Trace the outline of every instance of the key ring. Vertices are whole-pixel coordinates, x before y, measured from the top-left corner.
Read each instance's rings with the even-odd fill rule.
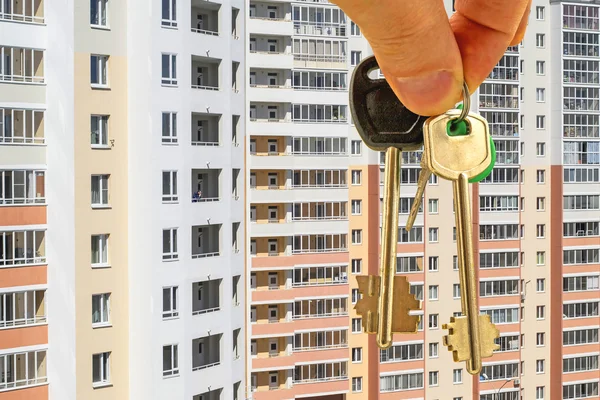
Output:
[[[452,123],[456,124],[459,123],[465,120],[467,117],[470,111],[470,107],[471,99],[468,87],[466,81],[463,81],[463,105],[461,113],[457,119]]]

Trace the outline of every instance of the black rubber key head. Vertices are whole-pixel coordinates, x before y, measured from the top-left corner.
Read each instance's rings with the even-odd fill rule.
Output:
[[[397,97],[385,79],[370,79],[368,73],[379,67],[374,55],[363,60],[356,68],[352,77],[350,88],[350,107],[355,125],[362,139],[369,148],[379,151],[383,151],[392,146],[407,150],[419,149],[423,143],[423,125],[428,117],[417,115],[406,108]]]

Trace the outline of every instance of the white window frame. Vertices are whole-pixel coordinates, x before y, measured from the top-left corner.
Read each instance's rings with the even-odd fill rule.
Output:
[[[351,143],[351,155],[358,156],[362,154],[362,141],[358,140],[352,140]]]
[[[439,239],[439,229],[436,227],[433,227],[429,228],[429,235],[428,240],[429,238],[429,243],[438,243]]]
[[[100,115],[92,114],[90,121],[90,142],[92,148],[109,148],[108,140],[109,132],[109,115]],[[97,143],[94,143],[94,135],[97,139]]]
[[[97,6],[97,18],[92,14],[92,10],[90,6],[90,25],[93,27],[109,28],[109,15],[110,13],[109,0],[96,0]],[[104,21],[102,21],[102,16],[104,16]]]
[[[351,184],[355,186],[361,185],[362,179],[362,171],[360,170],[352,170],[351,175]]]
[[[434,387],[439,386],[439,371],[430,371],[428,374],[428,386],[430,387]]]
[[[353,377],[352,380],[352,393],[361,393],[362,391],[362,377]]]
[[[537,33],[536,36],[536,47],[539,48],[545,48],[545,34],[539,33]]]
[[[462,376],[463,376],[462,371],[464,370],[460,369],[454,369],[453,372],[453,384],[461,384],[463,383]]]
[[[431,330],[435,329],[439,329],[439,315],[437,314],[429,314],[428,317],[428,328]]]
[[[178,81],[177,80],[177,54],[173,53],[161,53],[161,69],[160,67],[161,75],[161,86],[168,86],[173,87],[177,86]],[[165,57],[168,64],[167,76],[162,75],[164,71],[163,68],[163,64],[165,61]]]
[[[178,192],[177,187],[178,189],[177,180],[178,176],[177,171],[173,170],[168,171],[162,171],[162,203],[178,203]],[[165,177],[167,177],[168,182],[165,182]],[[166,188],[169,193],[165,193]],[[165,183],[167,183],[167,187],[165,188]]]
[[[163,361],[162,359],[163,371],[162,369],[163,378],[168,377],[173,377],[179,375],[179,361],[178,348],[178,344],[163,345]],[[165,369],[165,348],[170,348],[170,369]]]
[[[359,65],[362,59],[362,52],[360,51],[353,51],[355,50],[351,51],[351,66],[355,66]]]
[[[161,26],[164,27],[176,28],[178,26],[177,21],[177,3],[176,5],[177,0],[161,0]],[[167,3],[168,12],[166,19],[163,13],[165,7],[165,3]]]
[[[178,140],[177,135],[177,112],[162,112],[161,127],[161,138],[163,144],[177,144]]]
[[[439,271],[439,257],[437,256],[429,256],[428,261],[428,271],[431,272],[435,272]]]
[[[178,260],[177,235],[178,228],[168,228],[162,230],[163,234],[162,239],[161,237],[163,249],[162,258],[163,261],[171,261]],[[165,252],[164,245],[164,236],[165,232],[169,232],[169,244],[170,248],[169,251]]]
[[[428,299],[431,301],[437,301],[439,298],[439,286],[437,285],[429,285],[428,292]]]
[[[545,88],[536,88],[536,102],[540,103],[544,103],[546,100],[545,92]]]
[[[92,327],[103,327],[111,325],[110,316],[110,311],[111,307],[110,302],[111,293],[104,293],[92,295]],[[99,317],[97,322],[94,322],[94,315],[97,311]],[[95,310],[96,300],[99,307],[99,310]]]
[[[94,262],[91,259],[91,264],[92,268],[99,268],[106,267],[110,266],[109,261],[109,234],[96,234],[91,236],[91,242],[92,240],[91,249],[91,254],[93,259],[94,252],[93,249],[95,241],[98,251],[98,262]]]
[[[352,232],[352,244],[355,245],[361,245],[362,243],[362,230],[360,229],[353,229]]]
[[[350,21],[351,25],[351,30],[350,28],[351,34],[351,36],[356,37],[361,37],[362,35],[360,28],[354,21]]]
[[[429,351],[429,358],[439,358],[439,343],[437,342],[431,342],[433,343],[429,343],[428,347]]]
[[[91,177],[91,204],[92,208],[104,208],[109,207],[110,202],[109,183],[110,175],[106,174],[92,174]],[[96,198],[100,201],[98,202],[94,200],[94,180],[97,180],[97,194]]]
[[[351,349],[351,359],[352,363],[362,363],[362,347],[355,347]]]
[[[98,387],[107,386],[111,384],[110,364],[110,360],[111,352],[104,352],[102,353],[94,354],[92,357],[92,381],[93,387]],[[100,377],[100,380],[94,382],[94,375],[95,361],[96,357],[98,360],[98,367],[101,369],[97,372]]]
[[[362,273],[362,259],[352,259],[351,262],[351,273],[354,274],[358,274]]]
[[[362,215],[362,200],[358,199],[354,199],[352,200],[351,201],[351,209],[352,215]]]
[[[163,320],[168,319],[178,318],[179,316],[178,305],[179,307],[179,300],[178,295],[179,293],[178,286],[171,286],[167,287],[163,287],[162,310],[162,316]],[[167,291],[169,300],[168,304],[169,308],[165,310],[165,291]]]
[[[91,54],[90,59],[90,64],[96,64],[97,78],[97,82],[94,82],[94,77],[92,76],[91,67],[90,70],[90,81],[91,87],[96,88],[109,88],[109,55]]]
[[[537,115],[536,118],[536,129],[540,130],[544,130],[545,128],[545,115]]]
[[[541,21],[545,20],[545,7],[543,6],[536,6],[536,20]]]
[[[545,61],[539,60],[537,61],[536,62],[536,74],[540,76],[546,75],[545,74]]]

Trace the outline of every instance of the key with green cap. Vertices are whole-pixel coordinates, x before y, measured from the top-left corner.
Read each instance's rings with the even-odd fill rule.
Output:
[[[424,150],[422,157],[421,164],[421,172],[420,172],[417,184],[417,190],[415,195],[415,199],[412,205],[406,224],[406,230],[410,231],[416,219],[426,186],[432,173],[428,167],[427,158],[426,160],[427,154]],[[496,149],[492,137],[490,136],[491,161],[488,167],[478,175],[470,179],[469,178],[469,183],[476,183],[486,178],[491,172],[494,167],[496,159]],[[467,122],[464,121],[456,122],[456,120],[450,120],[447,124],[446,131],[449,136],[465,136],[468,132]],[[462,110],[463,106],[462,104],[456,108]]]

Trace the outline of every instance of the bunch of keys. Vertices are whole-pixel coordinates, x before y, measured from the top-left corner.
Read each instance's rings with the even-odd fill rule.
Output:
[[[407,231],[411,229],[421,203],[426,185],[432,173],[453,183],[461,297],[462,316],[451,317],[451,322],[442,326],[449,331],[443,342],[453,354],[454,362],[467,361],[467,372],[473,375],[478,374],[482,367],[482,358],[489,358],[498,347],[494,341],[500,334],[488,315],[479,315],[477,292],[478,285],[474,268],[471,219],[471,203],[468,187],[469,182],[478,182],[489,174],[495,164],[495,148],[485,119],[470,112],[470,96],[466,83],[463,88],[464,100],[462,110],[451,110],[441,115],[428,118],[416,115],[402,105],[384,79],[371,80],[367,73],[378,67],[374,56],[364,60],[356,69],[351,82],[351,109],[358,131],[366,145],[373,150],[386,150],[380,276],[358,276],[359,292],[363,295],[354,308],[363,318],[363,329],[368,333],[376,333],[378,346],[385,349],[391,345],[393,333],[416,333],[419,317],[408,314],[419,309],[419,303],[409,291],[410,286],[405,277],[395,275],[399,193],[400,185],[400,151],[417,149],[424,146],[417,192],[406,226]]]

